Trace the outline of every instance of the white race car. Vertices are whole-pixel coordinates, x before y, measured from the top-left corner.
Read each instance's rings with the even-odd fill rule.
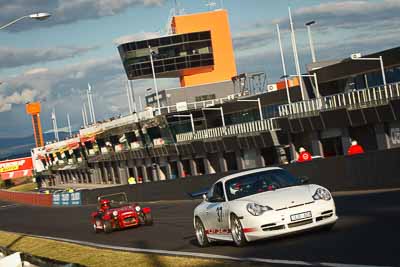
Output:
[[[331,193],[324,187],[313,184],[306,184],[307,180],[296,178],[285,170],[277,167],[270,167],[241,172],[227,176],[214,183],[207,195],[203,195],[204,201],[194,209],[194,227],[199,245],[203,247],[217,240],[234,241],[237,246],[244,246],[247,242],[291,233],[317,227],[331,229],[337,220],[335,205]]]

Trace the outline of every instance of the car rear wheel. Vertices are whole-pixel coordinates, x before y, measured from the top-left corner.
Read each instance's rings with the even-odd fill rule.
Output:
[[[236,246],[241,247],[246,245],[247,243],[247,241],[243,231],[243,228],[239,219],[236,215],[232,214],[231,217],[231,230],[232,238],[235,243]]]
[[[151,225],[153,224],[153,220],[152,215],[151,213],[147,213],[145,214],[144,215],[144,221],[145,225]]]
[[[196,218],[195,223],[195,227],[196,237],[198,242],[201,247],[206,247],[210,245],[210,243],[206,234],[206,232],[204,226],[202,222],[199,218]]]
[[[112,226],[110,221],[104,221],[103,224],[103,229],[105,233],[111,233],[112,231]]]

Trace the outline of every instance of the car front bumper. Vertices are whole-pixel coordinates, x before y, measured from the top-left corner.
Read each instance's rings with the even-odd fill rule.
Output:
[[[283,235],[314,228],[316,228],[336,223],[338,218],[334,202],[332,199],[330,201],[320,200],[315,201],[294,207],[277,210],[268,211],[259,216],[254,216],[246,213],[246,216],[242,216],[241,222],[244,230],[247,241],[251,241]],[[293,221],[291,216],[306,213],[311,211],[311,217],[294,220]]]

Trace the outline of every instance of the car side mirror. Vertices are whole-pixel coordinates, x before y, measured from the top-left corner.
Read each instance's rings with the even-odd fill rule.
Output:
[[[308,184],[310,179],[306,176],[303,176],[299,177],[299,178],[301,182],[301,184]]]
[[[208,195],[204,194],[202,196],[204,201],[208,201],[207,196]]]

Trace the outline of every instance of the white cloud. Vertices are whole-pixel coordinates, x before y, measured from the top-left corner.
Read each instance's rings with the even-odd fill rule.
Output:
[[[0,68],[10,68],[22,66],[33,65],[33,64],[47,62],[60,60],[79,56],[90,51],[98,48],[97,46],[85,47],[66,47],[38,48],[26,48],[4,47],[0,47]]]
[[[46,72],[49,70],[46,68],[35,68],[30,70],[29,70],[25,72],[25,75],[32,75],[40,73]]]
[[[0,112],[8,111],[11,110],[12,104],[23,104],[34,100],[37,93],[37,91],[29,89],[24,89],[20,92],[14,92],[13,94],[6,96],[1,96],[0,94]]]
[[[57,0],[29,0],[29,4],[27,4],[27,0],[15,0],[11,1],[0,1],[0,21],[10,21],[17,17],[32,13],[32,8],[33,6],[36,12],[45,11],[52,14],[51,18],[41,23],[20,23],[9,28],[6,30],[13,31],[18,31],[27,30],[33,27],[50,27],[55,25],[72,23],[77,21],[100,18],[100,17],[111,16],[124,12],[126,9],[139,6],[150,7],[161,6],[166,0]]]

